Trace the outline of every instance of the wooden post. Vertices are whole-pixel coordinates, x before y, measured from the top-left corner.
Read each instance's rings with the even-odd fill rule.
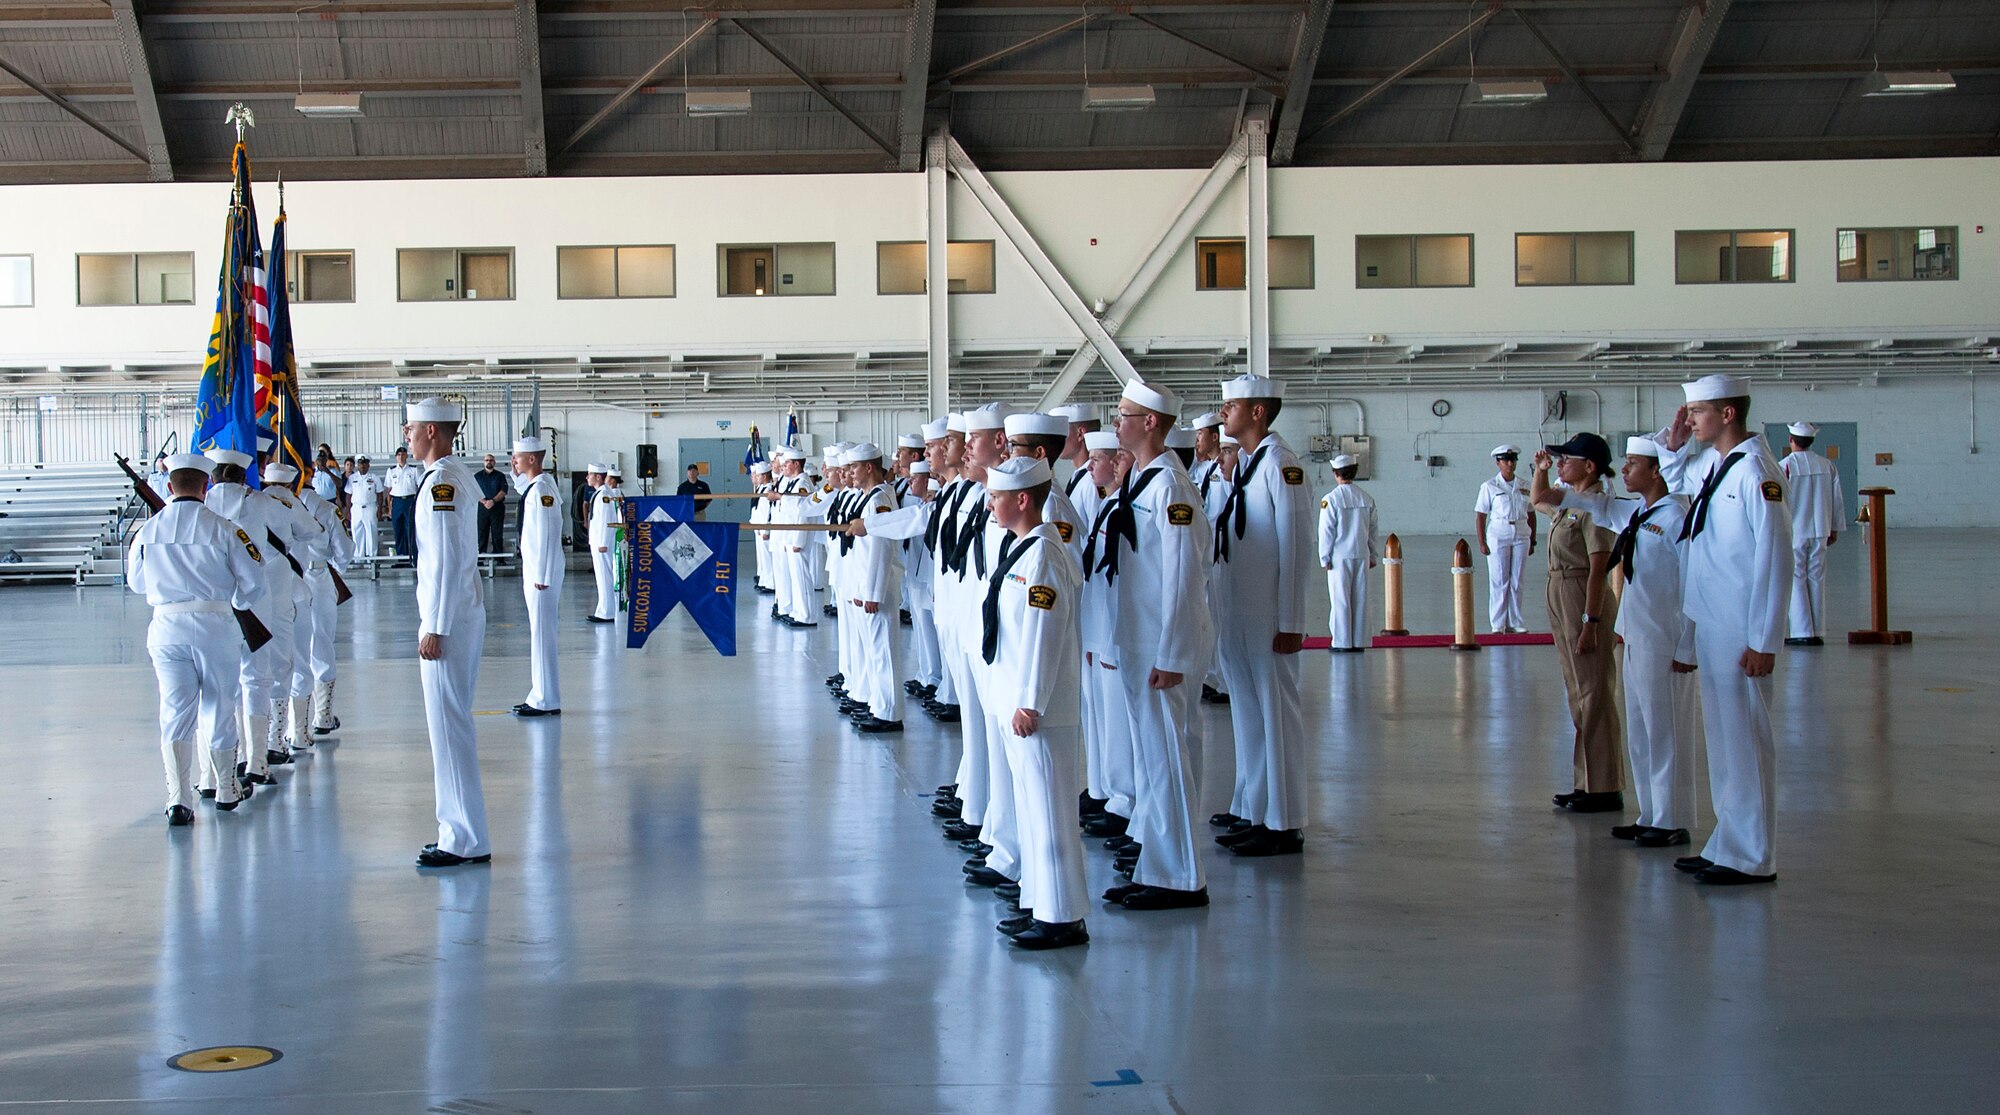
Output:
[[[1451,571],[1453,579],[1454,611],[1454,634],[1451,649],[1455,651],[1477,651],[1481,649],[1474,633],[1474,593],[1472,581],[1472,564],[1469,547],[1465,540],[1459,539],[1454,547]]]
[[[1404,625],[1404,589],[1402,549],[1399,537],[1392,533],[1387,537],[1384,548],[1384,581],[1385,627],[1380,634],[1388,636],[1403,636],[1409,634]]]
[[[1913,632],[1889,630],[1886,536],[1886,497],[1895,494],[1893,489],[1877,487],[1860,489],[1860,494],[1867,497],[1868,502],[1863,512],[1867,526],[1871,598],[1871,630],[1850,631],[1848,638],[1850,645],[1909,645],[1913,640]]]

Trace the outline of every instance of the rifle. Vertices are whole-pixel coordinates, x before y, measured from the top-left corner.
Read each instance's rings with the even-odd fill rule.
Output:
[[[254,613],[246,609],[231,609],[249,650],[253,653],[272,640],[273,635]],[[114,459],[122,470],[134,483],[138,496],[147,507],[150,514],[155,514],[164,509],[165,501],[131,466],[128,458],[114,453]]]

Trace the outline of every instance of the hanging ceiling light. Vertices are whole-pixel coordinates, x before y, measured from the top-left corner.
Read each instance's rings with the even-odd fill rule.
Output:
[[[1548,99],[1547,85],[1541,80],[1488,80],[1474,79],[1468,83],[1464,102],[1466,106],[1517,107],[1539,103]]]
[[[1916,96],[1955,91],[1956,83],[1952,74],[1944,71],[1873,71],[1864,80],[1864,95],[1872,97],[1901,96]]]

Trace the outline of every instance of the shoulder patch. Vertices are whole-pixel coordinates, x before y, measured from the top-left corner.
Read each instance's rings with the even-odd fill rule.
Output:
[[[1776,480],[1767,480],[1762,483],[1761,490],[1763,497],[1768,501],[1780,503],[1783,499],[1783,488]]]
[[[1028,595],[1028,602],[1031,607],[1042,610],[1052,610],[1057,600],[1057,592],[1053,587],[1044,585],[1035,585],[1030,587]]]
[[[1172,525],[1185,526],[1192,524],[1194,517],[1194,510],[1191,505],[1183,503],[1175,503],[1168,506],[1167,511],[1167,519]]]
[[[260,563],[262,562],[261,553],[246,531],[240,528],[235,531],[237,537],[242,543],[251,557]]]
[[[551,507],[555,505],[556,501],[555,496],[545,494],[540,497],[541,506],[546,507]]]
[[[891,508],[886,505],[878,505],[875,509],[875,513],[880,514],[890,512]]]
[[[1287,485],[1297,486],[1304,484],[1305,474],[1303,468],[1298,466],[1288,466],[1282,469],[1283,479]]]
[[[1329,509],[1329,501],[1323,498],[1319,503],[1320,509]]]
[[[442,503],[452,500],[455,495],[455,486],[448,483],[442,483],[431,486],[431,496],[435,502]]]
[[[600,497],[600,502],[609,505],[612,501],[611,497],[607,496]]]
[[[1064,544],[1072,541],[1074,534],[1074,527],[1072,523],[1058,521],[1054,525]]]

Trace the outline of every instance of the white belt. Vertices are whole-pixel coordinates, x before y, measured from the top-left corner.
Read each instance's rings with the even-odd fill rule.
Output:
[[[233,610],[229,602],[206,600],[195,600],[154,605],[155,616],[196,613],[231,614]]]
[[[327,563],[323,562],[310,562],[307,566],[308,570],[312,572],[322,572],[328,569]]]

